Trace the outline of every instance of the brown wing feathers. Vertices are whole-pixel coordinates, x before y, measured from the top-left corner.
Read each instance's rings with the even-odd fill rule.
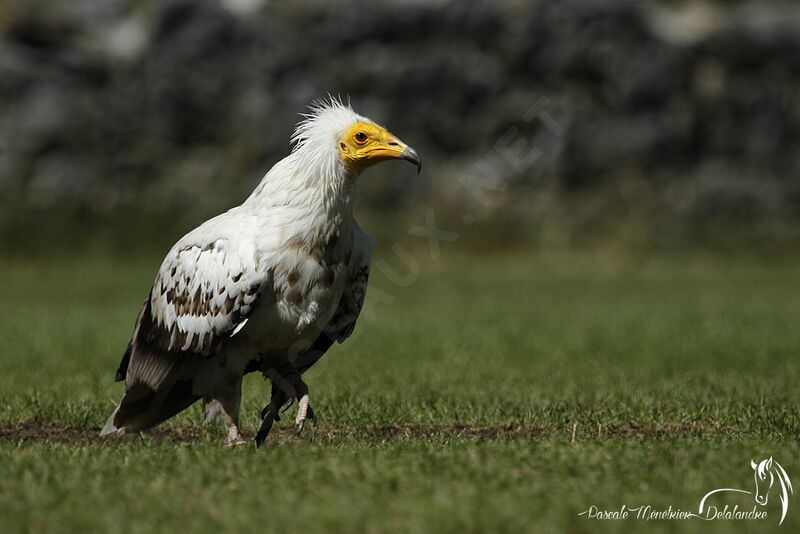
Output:
[[[149,428],[185,409],[199,398],[192,391],[192,378],[197,368],[211,355],[219,352],[225,340],[244,323],[260,294],[260,284],[245,282],[240,271],[231,277],[221,276],[223,288],[209,281],[220,272],[193,272],[173,267],[166,278],[160,273],[148,299],[143,305],[138,316],[134,333],[117,371],[117,379],[126,381],[126,392],[113,419],[114,426],[132,431]],[[217,250],[207,249],[200,252],[215,254]],[[153,313],[156,305],[160,306],[158,313]],[[174,261],[180,262],[180,252]]]

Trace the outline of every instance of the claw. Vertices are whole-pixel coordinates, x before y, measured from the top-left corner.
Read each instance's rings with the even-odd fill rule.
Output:
[[[311,420],[316,427],[318,421],[315,413],[310,405],[309,404],[308,409],[307,418]]]
[[[276,410],[272,407],[274,406],[272,402],[270,402],[261,410],[260,415],[262,421],[266,417],[268,412],[272,409],[274,412],[273,417],[276,422],[281,420],[278,410]]]
[[[277,410],[270,402],[261,413],[265,413],[260,427],[255,439],[256,447],[260,447],[266,439],[272,427],[274,422],[277,418]]]
[[[302,432],[305,427],[305,420],[309,420],[316,426],[318,422],[317,418],[311,406],[309,404],[307,407],[307,416],[297,424],[298,428],[297,432],[298,434],[302,433]]]
[[[278,412],[274,407],[274,403],[268,402],[261,410],[261,420],[263,421],[269,412],[272,411],[272,416],[276,421],[280,421],[281,417]]]

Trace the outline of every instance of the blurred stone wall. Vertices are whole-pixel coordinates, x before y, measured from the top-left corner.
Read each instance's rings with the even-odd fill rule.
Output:
[[[431,205],[455,221],[465,212],[503,233],[510,227],[540,232],[558,225],[572,232],[626,233],[643,242],[679,242],[707,229],[743,228],[762,239],[797,237],[800,219],[800,9],[798,2],[652,2],[588,0],[471,2],[268,2],[260,0],[71,0],[1,0],[0,5],[0,243],[13,249],[33,235],[68,242],[96,238],[119,239],[119,227],[143,234],[185,228],[241,200],[274,162],[288,152],[291,128],[309,101],[329,93],[349,96],[358,111],[385,124],[422,153],[426,169],[419,178],[400,165],[388,165],[364,186],[364,207],[381,211]]]

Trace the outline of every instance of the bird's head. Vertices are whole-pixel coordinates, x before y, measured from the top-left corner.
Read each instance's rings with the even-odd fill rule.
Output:
[[[408,161],[416,165],[418,173],[421,171],[422,163],[416,151],[410,147],[382,126],[367,120],[357,120],[341,134],[338,140],[337,149],[341,158],[346,165],[361,170],[381,161],[393,159],[400,159]]]
[[[330,165],[334,170],[341,169],[348,178],[358,176],[362,171],[378,162],[394,159],[409,161],[414,164],[420,172],[422,164],[417,152],[382,126],[354,112],[352,108],[339,100],[332,98],[313,104],[305,118],[297,127],[293,136],[295,143],[295,152],[312,159],[324,166]]]

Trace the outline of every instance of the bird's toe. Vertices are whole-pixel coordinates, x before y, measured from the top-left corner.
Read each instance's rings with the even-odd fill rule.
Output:
[[[298,434],[302,432],[305,426],[305,422],[308,417],[309,411],[309,397],[307,393],[305,393],[299,398],[298,403],[298,410],[295,423],[296,423],[297,429]]]

